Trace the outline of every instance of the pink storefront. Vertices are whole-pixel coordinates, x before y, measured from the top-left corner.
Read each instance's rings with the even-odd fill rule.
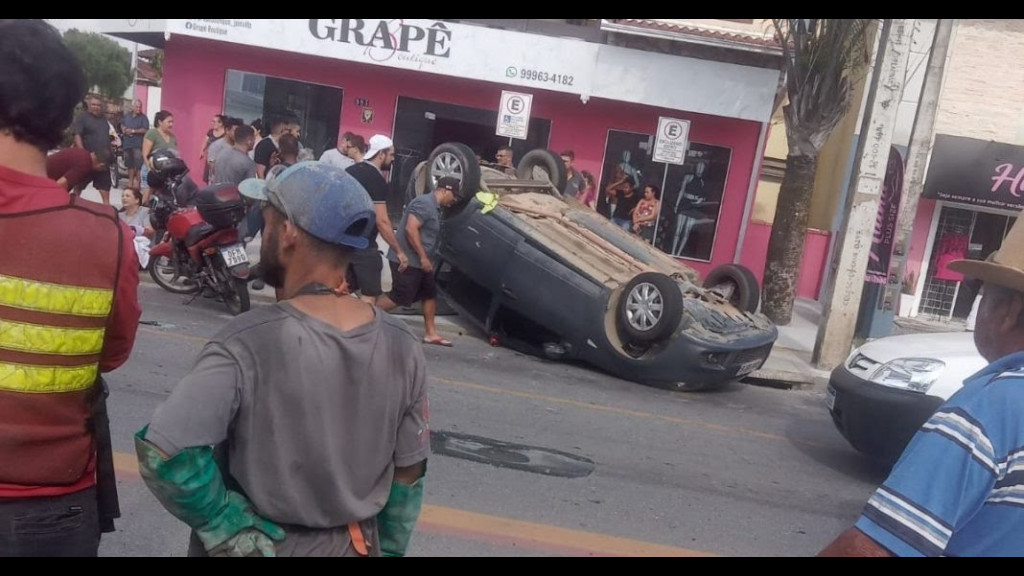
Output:
[[[250,121],[284,116],[297,118],[302,125],[302,143],[318,155],[336,144],[339,133],[386,134],[396,141],[397,160],[391,172],[391,210],[401,210],[411,169],[437,145],[447,141],[464,142],[489,161],[501,145],[511,143],[517,157],[536,147],[575,152],[577,170],[594,173],[602,191],[617,171],[640,185],[654,184],[661,189],[662,205],[655,245],[704,273],[721,264],[742,262],[760,276],[764,266],[765,230],[749,223],[766,135],[779,78],[778,69],[650,52],[603,43],[436,20],[337,20],[165,20],[162,108],[173,112],[184,158],[198,162],[200,145],[214,115],[223,113]],[[511,139],[495,135],[503,90],[533,96],[526,139]],[[663,117],[688,123],[688,145],[679,163],[654,162],[659,122]],[[819,267],[806,291],[815,292],[821,274]]]

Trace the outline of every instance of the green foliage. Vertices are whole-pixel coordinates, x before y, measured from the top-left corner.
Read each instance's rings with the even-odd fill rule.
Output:
[[[773,25],[781,41],[789,102],[784,111],[791,148],[797,146],[804,155],[816,156],[832,131],[850,107],[853,88],[870,59],[869,35],[877,19],[772,19]]]
[[[79,60],[85,73],[88,89],[97,91],[103,97],[119,101],[124,93],[131,85],[133,79],[131,52],[114,41],[100,34],[83,32],[73,29],[65,32],[63,36],[66,44]]]

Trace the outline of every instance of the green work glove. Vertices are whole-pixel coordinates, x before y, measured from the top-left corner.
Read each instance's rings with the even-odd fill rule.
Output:
[[[148,487],[168,511],[193,528],[211,556],[275,556],[273,541],[283,540],[286,534],[282,528],[256,514],[248,500],[239,493],[227,490],[211,447],[189,447],[168,460],[154,445],[145,440],[148,425],[136,434],[135,443],[141,474]]]
[[[386,557],[401,557],[405,555],[413,531],[421,510],[424,491],[424,478],[419,478],[412,486],[396,482],[392,484],[390,495],[387,503],[384,508],[377,516],[378,531],[380,540],[381,556]]]

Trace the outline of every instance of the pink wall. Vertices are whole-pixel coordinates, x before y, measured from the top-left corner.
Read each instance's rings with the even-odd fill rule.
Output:
[[[368,136],[378,132],[392,135],[396,103],[399,95],[486,109],[496,109],[502,89],[518,89],[510,86],[426,74],[176,36],[166,45],[162,105],[175,114],[175,130],[186,159],[196,158],[211,117],[221,111],[227,68],[344,88],[341,132],[348,130]],[[696,142],[732,148],[732,159],[723,202],[721,218],[711,263],[685,261],[704,275],[715,266],[733,261],[753,164],[757,157],[758,123],[596,99],[584,105],[577,96],[534,90],[533,116],[552,120],[550,147],[555,150],[574,149],[577,168],[600,175],[608,129],[654,134],[660,115],[686,118],[691,121],[690,140]],[[355,98],[370,99],[375,113],[372,123],[363,123]]]
[[[828,262],[831,233],[817,230],[808,230],[805,240],[805,248],[798,282],[797,297],[817,300],[820,294],[824,272]],[[748,227],[746,240],[740,263],[752,270],[761,283],[763,277],[772,225],[752,221]]]
[[[922,268],[937,200],[921,198],[919,203],[913,226],[909,250],[907,255],[906,270],[907,275],[914,274],[920,283],[920,273]]]

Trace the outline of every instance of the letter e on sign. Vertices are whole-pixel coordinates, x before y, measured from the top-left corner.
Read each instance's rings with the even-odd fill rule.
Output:
[[[654,148],[653,161],[681,165],[685,163],[688,141],[690,122],[686,120],[662,117],[661,116]]]
[[[503,91],[500,104],[496,132],[498,136],[520,139],[527,139],[532,105],[532,94]]]

